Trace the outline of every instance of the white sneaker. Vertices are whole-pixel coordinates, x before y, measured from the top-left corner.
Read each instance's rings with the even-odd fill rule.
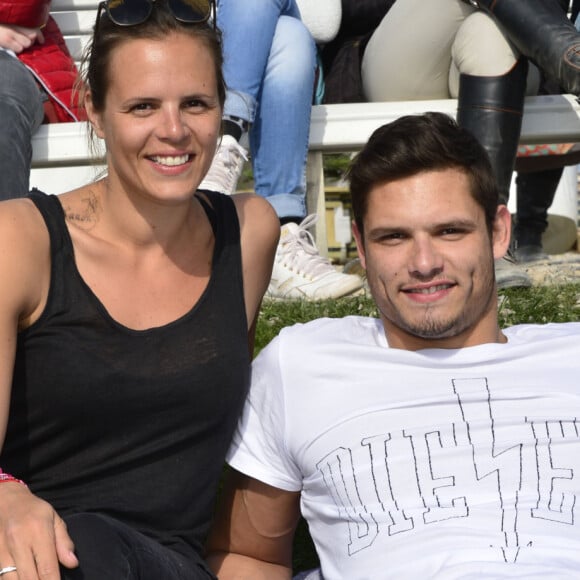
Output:
[[[209,170],[204,179],[197,189],[215,191],[231,195],[236,192],[237,184],[245,163],[248,159],[247,152],[237,141],[232,135],[224,135],[221,139]]]
[[[269,298],[287,299],[322,300],[336,298],[350,294],[363,287],[363,279],[357,275],[350,275],[337,271],[328,259],[320,255],[311,234],[306,230],[317,221],[317,216],[314,214],[307,217],[298,225],[294,223],[289,223],[282,226],[280,240],[277,248],[273,271],[267,294]]]

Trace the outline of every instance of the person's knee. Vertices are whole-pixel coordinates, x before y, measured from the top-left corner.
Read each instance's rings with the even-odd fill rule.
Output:
[[[79,567],[70,571],[61,567],[61,580],[100,580],[112,578],[116,580],[134,580],[138,578],[160,578],[178,580],[210,576],[201,558],[195,561],[187,558],[163,545],[126,524],[109,516],[92,513],[81,513],[64,517],[69,534],[75,546],[75,552],[79,561]]]
[[[61,580],[95,580],[110,577],[110,571],[114,570],[119,574],[114,577],[121,579],[129,577],[129,564],[128,555],[129,549],[113,520],[105,516],[94,513],[80,513],[64,517],[68,532],[75,546],[75,552],[79,561],[79,568],[68,570],[61,567]]]
[[[22,100],[27,101],[40,100],[40,91],[32,74],[21,62],[16,59],[5,54],[0,55],[0,77],[3,81],[0,85],[0,99],[4,102],[7,98],[16,101]]]
[[[452,97],[456,98],[458,94],[459,78],[462,73],[477,76],[502,76],[510,72],[521,55],[511,43],[502,28],[493,18],[482,12],[476,12],[467,18],[459,29],[452,46],[452,67],[450,72],[449,83],[450,93]],[[534,95],[538,92],[540,81],[540,75],[538,69],[530,62],[526,91],[526,95]]]
[[[316,49],[313,38],[302,21],[294,17],[282,16],[278,21],[273,40],[268,67],[270,74],[278,72],[281,78],[289,83],[300,82],[313,76],[316,63]]]
[[[503,31],[495,20],[483,12],[477,12],[467,17],[459,28],[452,46],[452,60],[460,73],[481,76],[499,76],[509,72],[519,57],[517,50],[510,42]]]
[[[31,134],[36,130],[43,120],[44,113],[41,93],[31,73],[16,59],[0,53],[0,77],[2,81],[0,85],[0,116],[3,126],[1,131],[12,134],[24,132],[23,139],[30,139]]]

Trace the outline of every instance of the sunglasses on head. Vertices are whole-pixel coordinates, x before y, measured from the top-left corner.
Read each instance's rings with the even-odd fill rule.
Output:
[[[96,30],[99,23],[103,8],[112,22],[119,26],[132,26],[141,24],[148,20],[152,13],[154,0],[106,0],[99,3],[97,15]],[[207,22],[213,14],[213,27],[216,28],[216,17],[215,0],[166,0],[166,4],[175,19],[183,23],[198,24]]]

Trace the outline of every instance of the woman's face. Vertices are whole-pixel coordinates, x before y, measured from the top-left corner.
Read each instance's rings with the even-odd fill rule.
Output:
[[[109,72],[109,86],[103,111],[98,113],[91,108],[90,93],[87,99],[87,109],[97,135],[106,141],[109,175],[109,187],[122,190],[130,197],[140,196],[164,204],[179,203],[190,199],[208,170],[215,152],[222,114],[217,91],[215,69],[211,53],[201,40],[179,33],[173,33],[161,39],[143,39],[129,40],[121,44],[111,56]]]

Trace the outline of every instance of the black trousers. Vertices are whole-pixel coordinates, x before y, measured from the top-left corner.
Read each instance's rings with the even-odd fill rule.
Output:
[[[80,563],[79,567],[71,570],[61,566],[61,580],[206,580],[214,578],[202,561],[196,562],[146,536],[124,524],[112,518],[103,515],[91,513],[82,513],[64,517],[70,535],[75,545],[75,552]]]

